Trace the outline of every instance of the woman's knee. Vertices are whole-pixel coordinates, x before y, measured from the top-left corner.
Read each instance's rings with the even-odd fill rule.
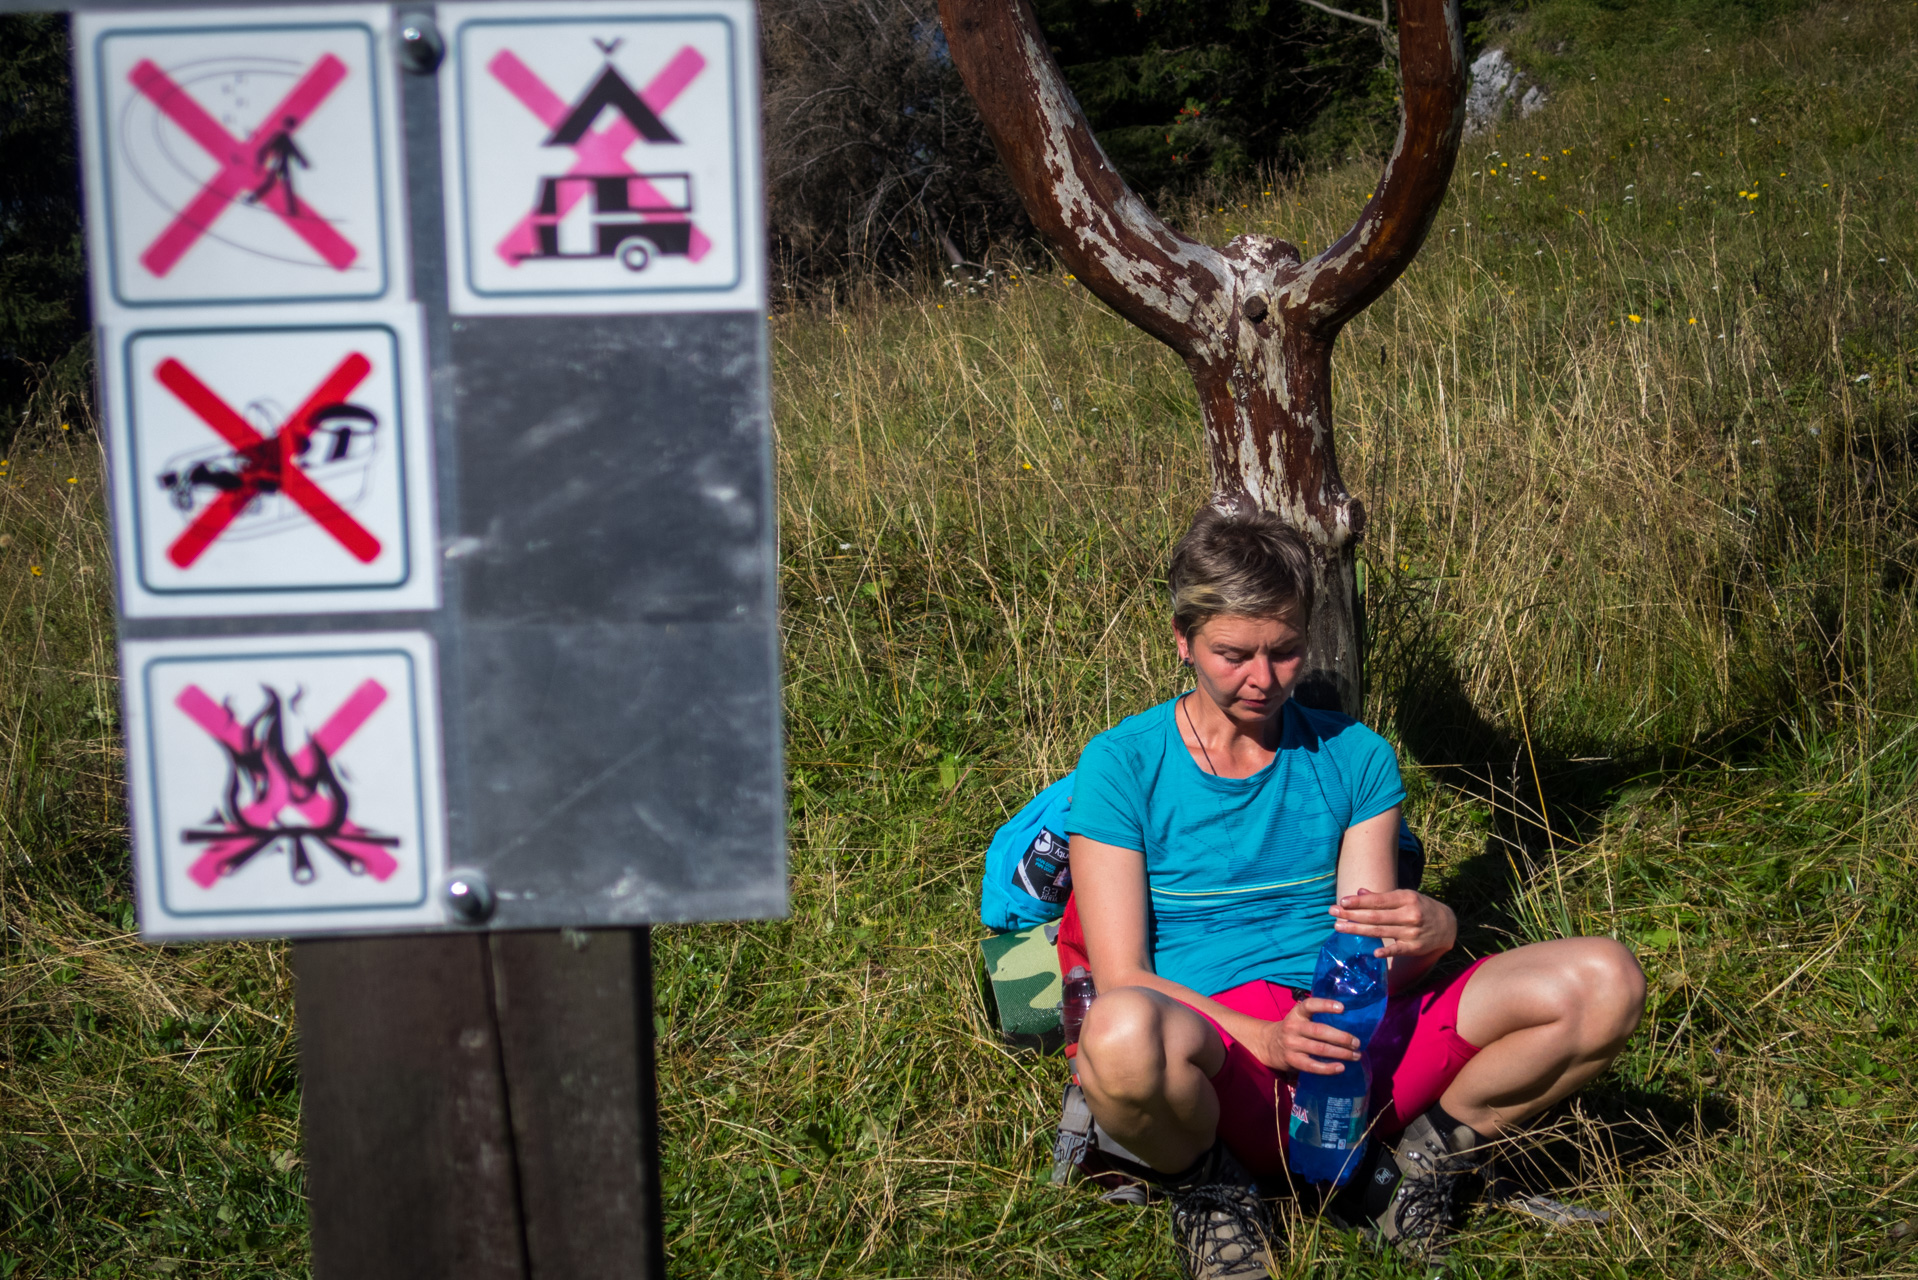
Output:
[[[1568,996],[1592,1040],[1610,1044],[1621,1042],[1636,1028],[1642,1016],[1646,997],[1646,979],[1631,950],[1612,938],[1592,937],[1579,939],[1581,946],[1571,970]]]
[[[1115,1098],[1141,1099],[1163,1093],[1168,1063],[1178,1056],[1177,1047],[1169,1044],[1167,1011],[1156,995],[1142,988],[1128,987],[1101,993],[1088,1010],[1078,1045],[1078,1063],[1082,1082],[1096,1092]]]

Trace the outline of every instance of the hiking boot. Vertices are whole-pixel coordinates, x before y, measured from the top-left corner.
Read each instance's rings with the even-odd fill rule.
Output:
[[[1275,1235],[1275,1225],[1254,1181],[1223,1143],[1215,1143],[1191,1172],[1163,1185],[1170,1195],[1175,1252],[1186,1280],[1264,1280],[1274,1272],[1270,1245]]]
[[[1430,1111],[1411,1122],[1395,1145],[1380,1147],[1363,1191],[1365,1235],[1384,1242],[1410,1260],[1422,1262],[1442,1259],[1449,1251],[1451,1234],[1457,1229],[1464,1188],[1479,1171],[1484,1161],[1480,1136],[1468,1127],[1447,1125],[1451,1133],[1443,1133]]]

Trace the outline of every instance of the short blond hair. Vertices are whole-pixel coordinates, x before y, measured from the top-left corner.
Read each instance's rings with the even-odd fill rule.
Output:
[[[1309,623],[1313,605],[1313,576],[1310,550],[1303,536],[1274,514],[1261,511],[1223,511],[1209,505],[1200,509],[1173,551],[1167,574],[1175,629],[1188,637],[1213,618],[1226,615],[1259,618],[1278,618],[1303,631]]]

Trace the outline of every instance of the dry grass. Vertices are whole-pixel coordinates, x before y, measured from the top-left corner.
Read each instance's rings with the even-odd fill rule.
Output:
[[[1653,1009],[1624,1061],[1513,1156],[1522,1175],[1618,1215],[1604,1232],[1542,1233],[1496,1211],[1476,1217],[1453,1269],[1480,1275],[1914,1275],[1918,1172],[1912,972],[1918,953],[1914,586],[1918,578],[1918,396],[1914,396],[1913,5],[1875,1],[1821,7],[1740,33],[1729,10],[1658,11],[1655,35],[1609,51],[1597,40],[1611,12],[1557,0],[1534,7],[1526,40],[1572,31],[1548,112],[1468,145],[1451,200],[1413,272],[1347,332],[1338,361],[1340,448],[1349,484],[1369,505],[1370,720],[1397,741],[1438,889],[1463,912],[1471,950],[1572,930],[1630,939],[1653,978]],[[662,930],[658,950],[669,1230],[676,1274],[760,1276],[1171,1275],[1162,1219],[1045,1182],[1063,1063],[1005,1052],[986,1016],[976,958],[977,874],[991,827],[1074,761],[1085,738],[1176,689],[1158,582],[1168,545],[1206,489],[1191,388],[1179,363],[1036,260],[981,297],[879,292],[774,322],[794,868],[790,921]],[[7,752],[0,1019],[0,1275],[298,1274],[304,1267],[288,981],[278,946],[142,949],[131,944],[95,457],[48,422],[0,492],[1,749]],[[1358,166],[1194,205],[1183,222],[1207,238],[1275,230],[1320,248],[1354,213],[1376,171]],[[1286,1274],[1396,1274],[1322,1223],[1295,1221]]]

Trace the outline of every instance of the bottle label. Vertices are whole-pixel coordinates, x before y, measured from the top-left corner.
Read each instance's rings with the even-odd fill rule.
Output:
[[[1362,1142],[1365,1126],[1365,1097],[1323,1096],[1317,1099],[1319,1114],[1315,1116],[1311,1105],[1299,1099],[1295,1093],[1289,1120],[1288,1130],[1291,1141],[1324,1150],[1353,1150]]]

